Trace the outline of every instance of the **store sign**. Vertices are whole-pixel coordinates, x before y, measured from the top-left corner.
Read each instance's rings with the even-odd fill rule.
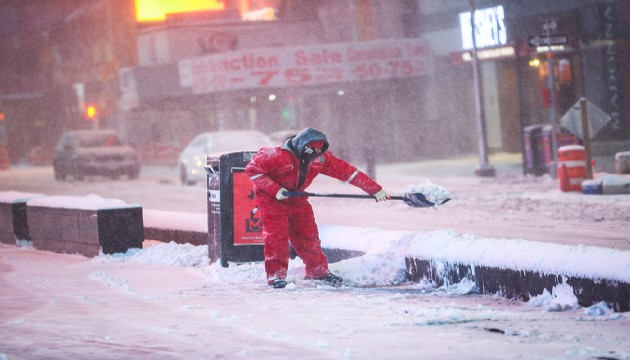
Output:
[[[484,48],[505,45],[507,42],[507,30],[505,26],[505,21],[504,10],[502,6],[497,7],[475,10],[474,14],[475,40],[476,48]],[[473,48],[473,36],[470,11],[465,13],[460,13],[460,26],[462,38],[463,49],[468,50]]]
[[[389,40],[323,44],[292,47],[253,49],[204,56],[196,58],[181,60],[178,64],[181,88],[191,88],[195,94],[252,88],[307,86],[358,81],[381,80],[419,76],[428,73],[425,45],[420,39]]]
[[[477,59],[482,60],[494,60],[508,58],[513,58],[515,55],[515,48],[512,46],[505,46],[503,47],[499,47],[487,49],[479,50],[477,52]],[[461,59],[466,62],[473,61],[473,54],[469,51],[461,53]]]

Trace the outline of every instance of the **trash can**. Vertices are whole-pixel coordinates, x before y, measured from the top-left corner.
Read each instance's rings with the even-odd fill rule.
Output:
[[[524,165],[526,174],[531,174],[536,176],[540,176],[548,172],[544,162],[544,145],[542,141],[542,130],[545,125],[532,125],[524,128],[523,134],[524,138]]]
[[[552,135],[552,126],[539,124],[525,127],[523,132],[524,140],[524,161],[525,173],[540,176],[544,174],[550,173],[550,168],[553,164]],[[558,148],[567,145],[580,145],[580,139],[565,128],[559,127],[556,136]]]
[[[257,152],[246,151],[207,156],[207,175],[208,215],[208,255],[212,263],[220,258],[222,267],[227,267],[229,263],[240,263],[264,261],[264,251],[262,231],[262,219],[254,198],[253,185],[244,172],[244,168]]]
[[[545,125],[542,130],[542,141],[544,149],[544,166],[546,170],[545,172],[549,172],[551,167],[557,168],[553,163],[552,134],[552,125]],[[556,136],[557,147],[559,148],[563,146],[572,145],[580,145],[580,141],[578,137],[570,132],[568,129],[559,126]]]

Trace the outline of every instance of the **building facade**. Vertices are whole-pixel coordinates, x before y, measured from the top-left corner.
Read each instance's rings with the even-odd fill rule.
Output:
[[[470,8],[471,4],[480,15],[474,19],[480,29],[477,33],[480,43],[477,50],[481,64],[482,100],[486,116],[488,147],[492,150],[515,152],[522,151],[523,128],[533,125],[550,125],[554,114],[558,121],[583,97],[610,115],[610,119],[601,130],[594,134],[594,150],[611,159],[611,155],[630,146],[630,108],[627,85],[630,74],[629,61],[630,49],[629,44],[630,27],[625,19],[630,18],[630,3],[616,0],[597,0],[529,1],[525,2],[492,0],[454,1],[435,2],[422,1],[423,35],[431,44],[445,74],[456,74],[470,67],[470,41],[465,35],[470,32]],[[553,83],[549,82],[549,56],[553,65]],[[460,80],[447,75],[450,80],[444,79],[447,84]],[[431,111],[443,112],[435,107],[429,107]],[[547,46],[548,37],[552,46]]]
[[[27,25],[0,28],[1,45],[10,52],[17,36],[22,59],[30,49],[45,49],[36,64],[23,63],[1,72],[5,84],[41,84],[23,92],[2,88],[3,110],[31,100],[43,114],[26,115],[30,128],[64,115],[66,128],[86,125],[80,114],[74,114],[78,90],[98,95],[99,108],[106,109],[101,126],[114,127],[133,145],[142,148],[161,146],[177,151],[199,132],[227,129],[257,129],[268,133],[314,126],[330,134],[332,150],[356,162],[372,160],[383,162],[441,158],[478,152],[471,44],[471,17],[476,26],[475,44],[480,64],[481,101],[485,116],[487,144],[490,151],[522,152],[524,127],[550,123],[554,114],[559,120],[582,96],[611,116],[593,140],[616,149],[630,142],[629,57],[630,3],[622,0],[530,0],[525,3],[508,0],[343,0],[225,1],[225,11],[169,15],[167,21],[135,27],[131,0],[90,13],[88,4],[105,4],[109,1],[87,2],[67,0],[66,10],[54,9],[65,20],[51,30],[26,31]],[[18,4],[65,4],[61,1],[33,0],[29,2],[3,0],[0,6],[17,10],[3,13],[9,24],[36,8]],[[87,58],[78,47],[59,60],[58,50],[76,44],[92,44]],[[553,84],[549,83],[548,55],[552,58]],[[262,13],[267,14],[264,21],[244,21]],[[545,39],[553,37],[553,46],[545,48]],[[40,94],[57,94],[45,102]],[[273,7],[273,17],[260,4]],[[110,27],[113,17],[122,23]],[[108,16],[114,9],[122,12],[116,16]],[[74,15],[70,9],[84,9]],[[64,107],[48,112],[55,105]]]
[[[611,0],[530,1],[526,5],[507,0],[445,1],[322,1],[280,1],[276,21],[244,22],[235,14],[209,20],[198,17],[181,17],[160,25],[140,30],[138,37],[139,67],[124,70],[122,75],[132,87],[122,90],[124,117],[135,142],[143,143],[150,127],[159,129],[160,141],[181,144],[196,132],[237,128],[255,128],[268,132],[314,126],[329,133],[337,151],[358,161],[373,157],[380,161],[398,161],[443,157],[476,152],[477,144],[470,49],[466,49],[466,23],[460,19],[472,8],[486,13],[479,24],[482,99],[487,127],[487,143],[490,151],[520,152],[523,148],[523,129],[530,125],[550,123],[552,95],[557,120],[583,96],[611,115],[611,120],[594,140],[604,142],[629,141],[628,110],[624,86],[628,79],[628,25],[622,20],[628,17],[628,5],[622,1]],[[412,42],[422,54],[415,59],[370,57],[358,65],[350,60],[352,48],[373,53],[386,50],[378,46],[403,46]],[[334,78],[331,54],[339,54],[339,66],[360,66],[348,71],[365,71],[365,77],[345,76]],[[550,21],[557,25],[548,35],[559,36],[562,44],[545,49],[539,41]],[[387,66],[389,70],[409,60],[421,68],[406,73],[383,75]],[[266,71],[277,71],[291,77],[283,81],[257,79]],[[553,57],[554,89],[549,89],[547,63],[548,52]],[[264,61],[275,58],[294,62],[289,65],[270,66]],[[314,79],[325,76],[327,65],[329,80]]]
[[[4,114],[3,126],[6,144],[12,163],[27,160],[35,149],[50,161],[52,148],[64,130],[96,126],[83,115],[86,105],[93,105],[98,111],[95,119],[101,122],[100,126],[107,127],[110,114],[117,112],[119,68],[137,65],[135,8],[132,0],[0,0],[0,89],[0,112]]]

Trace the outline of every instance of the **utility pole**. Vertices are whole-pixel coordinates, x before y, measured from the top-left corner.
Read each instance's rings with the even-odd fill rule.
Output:
[[[467,0],[471,15],[470,17],[472,33],[472,40],[473,46],[471,51],[472,57],[474,90],[476,114],[478,145],[480,165],[475,171],[475,176],[486,177],[494,177],[496,174],[494,167],[489,162],[487,147],[486,122],[485,115],[485,110],[482,101],[483,92],[480,79],[480,66],[477,54],[477,47],[475,19],[475,8],[473,0]]]
[[[352,4],[356,15],[356,29],[359,42],[360,41],[368,41],[375,40],[379,37],[376,30],[376,24],[374,16],[372,0],[353,0]],[[376,161],[375,150],[373,144],[370,140],[369,130],[376,128],[374,115],[367,117],[368,121],[367,126],[362,126],[363,130],[364,146],[364,153],[366,164],[366,171],[367,175],[376,180]],[[372,144],[369,146],[366,144]]]
[[[556,97],[554,71],[554,58],[551,49],[551,34],[556,28],[556,22],[553,20],[548,20],[543,26],[543,28],[547,37],[547,54],[546,52],[548,75],[548,85],[550,93],[550,120],[552,129],[551,138],[552,164],[550,164],[549,174],[554,180],[557,176],[557,166],[558,146],[557,142],[558,124],[556,110]]]

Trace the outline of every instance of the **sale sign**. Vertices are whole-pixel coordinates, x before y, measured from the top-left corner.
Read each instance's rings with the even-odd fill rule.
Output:
[[[199,94],[251,88],[305,86],[358,81],[381,80],[419,76],[427,73],[426,52],[422,41],[417,39],[400,39],[309,45],[292,47],[253,49],[211,55],[179,61],[178,66],[181,87],[190,88],[194,94]]]
[[[251,181],[244,172],[233,172],[233,195],[234,205],[233,203],[234,214],[233,218],[234,222],[234,245],[252,245],[263,244],[262,227],[262,219],[257,205],[254,199],[253,186]]]

